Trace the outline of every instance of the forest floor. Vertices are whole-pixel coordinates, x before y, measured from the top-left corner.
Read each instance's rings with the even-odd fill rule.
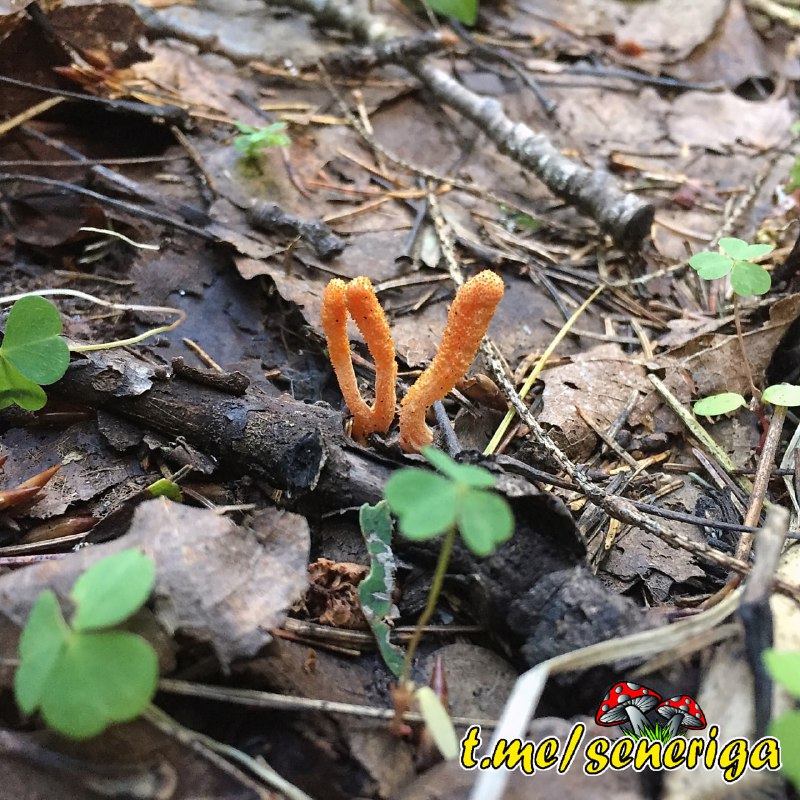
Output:
[[[392,722],[394,676],[366,621],[358,588],[371,567],[358,510],[382,501],[387,480],[401,467],[431,468],[422,456],[402,450],[396,426],[356,442],[322,328],[323,295],[332,278],[369,277],[390,323],[401,398],[437,353],[457,286],[486,269],[502,278],[504,293],[473,366],[428,417],[436,445],[461,463],[483,466],[514,515],[514,535],[484,559],[456,542],[433,617],[423,634],[411,675],[448,705],[458,737],[480,724],[485,757],[492,737],[564,743],[582,722],[586,737],[619,737],[597,710],[617,680],[643,684],[660,699],[682,696],[702,707],[700,737],[756,742],[793,702],[763,667],[764,650],[800,651],[799,461],[793,393],[800,382],[800,156],[795,157],[800,13],[789,1],[529,0],[481,5],[474,27],[395,0],[353,5],[317,0],[94,3],[0,3],[0,262],[4,330],[17,294],[52,290],[72,359],[40,409],[8,374],[12,334],[0,350],[0,653],[3,665],[0,798],[459,798],[795,798],[800,774],[800,723],[781,729],[784,772],[752,768],[726,783],[719,760],[702,769],[586,772],[475,770],[442,758],[418,716]],[[47,714],[22,714],[13,691],[20,632],[42,592],[52,588],[68,618],[74,581],[105,556],[138,547],[156,563],[152,600],[125,624],[155,648],[161,680],[145,715],[79,742],[47,729]],[[440,540],[412,541],[397,532],[386,548],[386,615],[392,644],[406,646],[431,590]],[[359,332],[351,325],[352,360],[363,396],[372,397],[377,370]],[[692,412],[696,401],[722,393],[740,394],[711,402],[712,417]]]

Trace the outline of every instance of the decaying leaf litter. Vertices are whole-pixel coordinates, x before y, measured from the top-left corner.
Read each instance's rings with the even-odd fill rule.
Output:
[[[590,716],[609,685],[622,676],[643,680],[665,697],[689,691],[729,737],[755,737],[790,702],[752,665],[765,645],[745,608],[773,630],[776,649],[797,651],[798,558],[790,546],[779,558],[734,559],[770,412],[755,405],[712,422],[675,413],[703,396],[797,381],[796,189],[792,187],[796,11],[760,2],[544,2],[482,7],[476,28],[434,28],[428,16],[396,3],[367,8],[297,0],[287,4],[46,4],[2,9],[0,75],[4,295],[46,289],[80,290],[135,309],[104,308],[75,297],[56,298],[69,343],[121,341],[163,324],[165,316],[140,306],[177,308],[186,318],[178,328],[125,348],[77,353],[41,411],[3,410],[3,681],[11,688],[19,632],[39,592],[51,587],[65,606],[77,575],[109,553],[136,546],[154,558],[158,572],[152,602],[128,623],[156,648],[163,682],[153,712],[76,746],[19,716],[8,693],[3,738],[9,797],[46,793],[182,796],[485,797],[543,794],[712,797],[729,790],[716,773],[569,775],[474,773],[439,758],[418,722],[401,738],[390,731],[392,674],[378,654],[360,609],[358,587],[371,563],[358,524],[358,508],[381,499],[386,481],[402,465],[423,463],[399,450],[395,429],[360,446],[345,431],[347,412],[327,358],[319,312],[329,279],[368,276],[390,321],[402,396],[437,350],[456,285],[486,268],[506,285],[484,351],[441,409],[456,435],[436,440],[464,463],[486,466],[515,513],[515,536],[485,560],[456,544],[433,625],[423,638],[412,677],[422,685],[443,671],[457,728],[501,720],[500,734],[539,740]],[[685,262],[728,236],[770,245],[771,292],[742,302],[740,341],[727,281],[702,282]],[[438,545],[395,537],[390,544],[397,564],[392,643],[404,647],[427,600]],[[796,419],[788,416],[767,501],[794,509]],[[244,157],[236,136],[283,121],[291,142]],[[790,796],[779,774],[751,772],[736,790]],[[363,394],[372,392],[374,370],[354,329],[354,364]],[[183,502],[149,498],[148,485],[178,475]],[[743,593],[719,594],[730,574],[753,569]]]

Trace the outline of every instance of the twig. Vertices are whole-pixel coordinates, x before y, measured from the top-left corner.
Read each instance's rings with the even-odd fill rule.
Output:
[[[310,698],[289,696],[261,691],[191,683],[179,680],[162,678],[159,682],[159,690],[170,693],[196,697],[254,707],[278,710],[319,712],[390,721],[395,717],[394,709],[382,708]],[[482,720],[470,717],[451,717],[453,724],[461,726],[470,726],[476,724],[491,728],[497,723],[493,720]],[[407,722],[424,722],[421,714],[409,712],[402,717]]]
[[[637,500],[627,499],[635,508],[648,514],[666,519],[727,531],[757,533],[759,528],[713,519],[676,511]],[[500,455],[494,458],[506,471],[522,475],[530,480],[554,486],[570,491],[579,492],[579,488],[572,482],[549,474],[528,465],[510,456]],[[789,537],[794,538],[800,538],[800,532],[790,532]]]
[[[314,250],[317,256],[322,259],[328,259],[339,254],[344,250],[345,244],[342,240],[333,235],[329,227],[323,222],[316,220],[306,220],[284,211],[276,203],[262,202],[256,202],[248,211],[247,216],[248,222],[254,227],[266,232],[278,231],[286,235],[299,236],[307,242]]]
[[[541,133],[537,133],[521,122],[516,123],[506,116],[499,102],[476,95],[423,59],[404,61],[406,69],[420,79],[430,92],[477,125],[500,151],[531,171],[555,194],[589,216],[622,247],[636,248],[648,233],[654,214],[654,206],[641,201],[636,195],[621,191],[612,177],[606,172],[590,170],[566,157]],[[268,4],[287,6],[311,15],[322,25],[330,25],[346,31],[358,39],[371,43],[389,38],[392,32],[382,23],[334,0],[267,0]]]
[[[452,20],[451,24],[456,34],[472,48],[489,60],[493,60],[504,64],[514,71],[519,78],[532,93],[543,110],[548,116],[552,116],[557,106],[556,102],[547,96],[540,84],[522,69],[506,50],[484,44],[471,35],[459,22]]]
[[[485,340],[482,348],[496,381],[503,389],[535,439],[571,478],[578,490],[592,503],[602,508],[610,516],[651,533],[671,545],[688,551],[702,560],[745,575],[749,572],[749,565],[740,560],[731,558],[710,547],[667,529],[644,515],[628,500],[608,493],[588,479],[549,437],[523,402],[506,376],[501,364],[493,350],[493,345]],[[775,588],[800,603],[800,588],[776,579]]]
[[[737,467],[734,463],[715,441],[696,418],[692,415],[655,375],[651,374],[647,376],[662,397],[687,428],[693,437],[708,450],[723,468],[729,473]],[[749,481],[740,477],[738,483],[748,492],[752,492],[752,486]]]
[[[181,220],[166,216],[162,210],[149,209],[142,206],[113,198],[73,183],[34,175],[25,175],[9,173],[0,173],[0,183],[30,183],[47,186],[89,197],[97,201],[102,205],[123,210],[136,216],[164,225],[168,225],[196,236],[207,241],[216,241],[217,237],[205,229],[186,223]]]
[[[152,705],[142,714],[153,726],[180,742],[225,772],[232,775],[241,783],[244,777],[237,768],[227,762],[231,760],[236,761],[261,779],[266,785],[282,794],[288,800],[312,800],[309,796],[282,777],[263,761],[257,761],[243,752],[231,746],[218,742],[212,738],[183,726],[160,709]],[[259,792],[265,800],[267,796]]]
[[[602,291],[602,287],[597,287],[587,299],[572,315],[564,324],[549,344],[526,379],[519,393],[520,399],[524,399],[534,384],[538,376],[553,353],[575,323]],[[484,451],[486,455],[493,454],[514,417],[514,410],[510,408]]]
[[[745,525],[754,526],[759,520],[778,446],[786,414],[786,406],[776,406],[770,421],[769,429],[759,460],[754,478],[750,501],[744,521]],[[753,533],[742,533],[736,549],[736,559],[747,560],[753,540]],[[737,575],[732,581],[734,586],[738,584],[739,579]]]
[[[451,457],[455,457],[463,449],[451,424],[446,411],[441,401],[436,401],[433,406],[434,411],[439,429],[443,437],[447,452]]]
[[[654,215],[654,206],[642,202],[636,195],[621,191],[612,177],[607,172],[585,168],[563,155],[544,134],[536,132],[522,122],[515,122],[508,117],[497,100],[480,96],[468,90],[452,78],[425,61],[405,62],[406,68],[420,80],[433,95],[471,121],[494,143],[498,150],[535,174],[551,192],[596,221],[600,228],[611,236],[620,247],[634,250],[648,234]]]
[[[410,58],[419,58],[457,44],[459,39],[446,28],[439,31],[427,31],[414,37],[399,37],[361,47],[348,47],[324,56],[322,60],[326,67],[332,72],[349,76],[365,72],[387,63],[395,63]]]

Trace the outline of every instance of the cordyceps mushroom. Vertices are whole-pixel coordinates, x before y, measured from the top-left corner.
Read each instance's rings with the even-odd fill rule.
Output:
[[[397,367],[394,346],[388,323],[369,279],[362,275],[345,284],[341,279],[332,279],[324,291],[321,317],[330,357],[343,397],[353,417],[352,436],[362,443],[371,432],[387,433],[395,412]],[[376,369],[375,401],[372,408],[365,402],[360,393],[355,375],[347,332],[347,318],[349,312],[366,343]]]
[[[497,306],[503,297],[504,287],[502,279],[494,272],[485,270],[464,283],[459,289],[448,313],[448,319],[439,349],[428,367],[411,387],[401,403],[399,422],[400,428],[400,445],[407,452],[418,452],[423,447],[432,443],[433,435],[425,420],[427,411],[433,403],[444,398],[466,373],[475,357],[483,337],[486,333]]]

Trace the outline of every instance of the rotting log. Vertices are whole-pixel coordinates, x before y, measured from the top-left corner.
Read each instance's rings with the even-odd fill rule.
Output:
[[[70,400],[100,408],[152,430],[183,440],[213,457],[222,469],[256,475],[282,491],[289,504],[311,517],[380,500],[386,480],[403,461],[357,445],[344,434],[342,415],[322,404],[312,405],[231,384],[233,393],[201,383],[117,350],[113,354],[87,353],[76,359],[52,390]],[[516,475],[507,474],[490,460],[485,463],[497,474],[497,488],[507,496],[515,511],[516,535],[488,559],[476,559],[462,546],[456,546],[450,572],[466,576],[467,603],[489,628],[519,639],[529,663],[537,663],[543,651],[559,652],[653,624],[628,598],[616,598],[584,565],[584,548],[577,538],[571,514],[560,500]],[[590,622],[567,637],[543,623],[547,619],[587,618]],[[436,543],[397,542],[405,556],[433,559]],[[549,586],[545,615],[534,591],[544,581]]]
[[[147,429],[158,431],[175,439],[181,438],[215,460],[220,466],[240,474],[252,473],[284,492],[290,502],[312,495],[320,511],[377,502],[393,467],[391,460],[352,442],[343,432],[342,415],[326,406],[305,404],[287,397],[274,397],[253,388],[239,396],[171,373],[170,368],[155,366],[118,350],[112,354],[91,353],[74,360],[64,377],[51,390],[70,400],[112,412]]]

